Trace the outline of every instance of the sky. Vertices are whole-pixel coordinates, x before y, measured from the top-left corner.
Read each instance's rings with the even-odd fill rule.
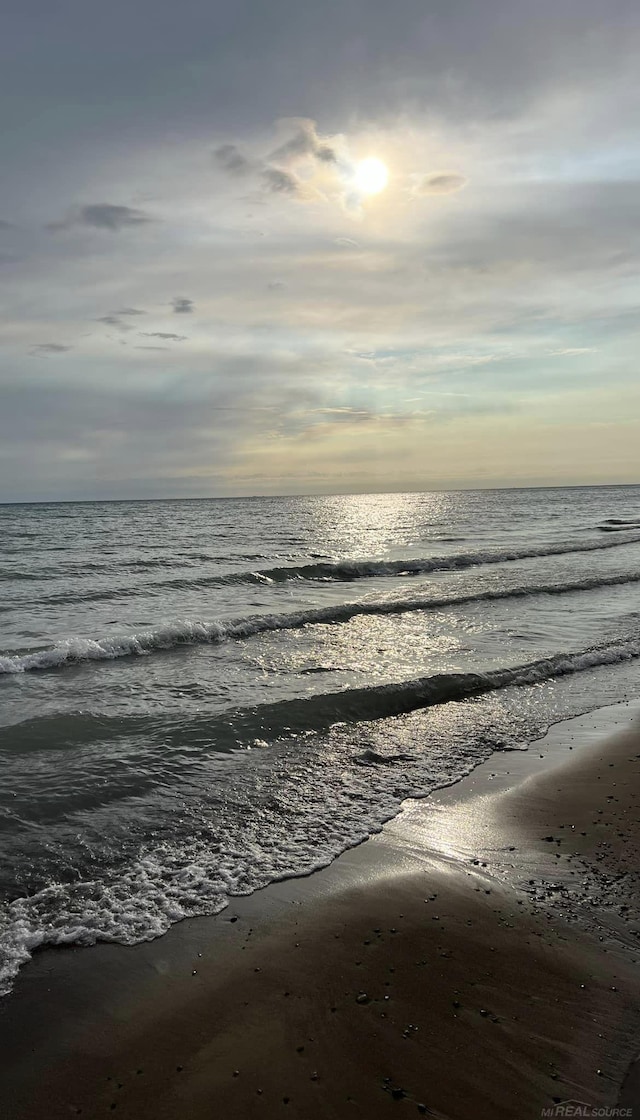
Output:
[[[0,501],[385,491],[640,481],[640,381],[638,374],[640,275],[639,6],[632,0],[346,0],[180,0],[57,0],[24,0],[5,9],[0,47],[0,303]],[[385,165],[388,183],[374,195],[365,189],[367,159]]]

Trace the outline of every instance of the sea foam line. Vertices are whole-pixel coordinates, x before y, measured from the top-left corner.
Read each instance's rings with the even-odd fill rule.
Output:
[[[184,645],[219,644],[225,641],[245,639],[264,633],[298,629],[308,625],[343,623],[360,616],[405,614],[420,610],[440,609],[473,603],[548,594],[558,595],[640,582],[640,574],[623,573],[606,577],[593,577],[571,582],[519,586],[514,588],[489,588],[481,592],[455,596],[424,596],[353,602],[280,614],[253,616],[228,621],[176,620],[158,628],[134,634],[99,638],[73,637],[56,643],[53,647],[28,653],[0,656],[0,674],[14,674],[40,670],[50,670],[88,661],[108,661],[123,657],[148,655],[155,651],[169,650]]]
[[[243,580],[279,582],[294,579],[347,581],[378,576],[412,575],[445,570],[457,570],[478,566],[574,553],[597,551],[640,542],[640,534],[632,539],[625,535],[624,539],[585,541],[574,541],[508,550],[486,550],[415,559],[400,559],[384,561],[339,561],[269,568],[245,575],[222,577],[226,582],[237,582]]]
[[[292,701],[281,701],[261,707],[263,732],[269,732],[281,724],[277,714],[283,707],[287,712],[287,726],[294,730],[304,726],[316,728],[337,722],[371,720],[406,714],[420,709],[462,700],[505,688],[531,685],[592,669],[640,658],[640,635],[635,633],[606,644],[589,647],[585,649],[556,654],[519,665],[481,672],[440,673],[411,680],[315,695]],[[277,716],[272,726],[272,714]]]
[[[182,589],[247,584],[271,584],[291,581],[351,582],[359,579],[415,575],[438,571],[455,571],[473,567],[615,548],[640,543],[640,532],[619,534],[614,532],[603,539],[584,541],[569,541],[519,549],[483,550],[430,557],[387,560],[322,560],[310,563],[276,566],[269,568],[192,577],[176,576],[134,588],[127,587],[73,594],[62,592],[38,598],[38,602],[55,604],[116,598],[168,588]],[[23,580],[36,581],[63,574],[59,568],[53,570],[20,572],[14,569],[0,569],[0,580],[15,582]],[[152,567],[168,565],[164,558],[123,564],[124,569],[142,571]],[[78,574],[111,569],[111,565],[88,564],[76,567]],[[201,562],[220,560],[203,554],[200,558]],[[66,569],[64,575],[72,574],[71,569]]]
[[[448,740],[444,773],[428,752],[425,759],[399,754],[403,769],[399,774],[390,767],[389,782],[372,786],[369,770],[360,785],[354,784],[353,773],[361,769],[362,754],[352,757],[353,767],[341,765],[332,808],[335,817],[335,797],[344,799],[343,830],[329,829],[300,838],[301,822],[283,832],[285,842],[262,851],[258,838],[241,850],[234,835],[232,845],[219,853],[217,844],[188,838],[178,850],[163,843],[141,855],[128,867],[100,878],[71,883],[53,882],[30,897],[20,897],[0,909],[0,996],[9,991],[15,975],[36,949],[45,945],[93,944],[100,940],[132,944],[159,936],[181,918],[222,911],[231,896],[247,894],[271,881],[309,872],[328,864],[337,853],[364,839],[395,813],[404,796],[423,796],[431,789],[451,784],[503,743],[495,734],[495,714],[491,717],[492,738],[471,734],[471,751],[451,760],[452,745]],[[316,730],[345,718],[370,721],[511,686],[523,686],[640,656],[640,635],[606,645],[562,654],[510,668],[481,673],[442,674],[417,680],[297,701],[300,711],[308,710]],[[326,777],[323,771],[322,803],[327,802]],[[281,702],[270,709],[291,708],[290,702]],[[293,729],[288,719],[287,734]]]

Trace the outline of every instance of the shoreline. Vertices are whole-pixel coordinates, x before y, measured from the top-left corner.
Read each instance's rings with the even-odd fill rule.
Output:
[[[627,726],[635,706],[627,702],[556,724],[526,751],[497,752],[459,783],[410,802],[377,834],[307,878],[284,880],[231,903],[219,916],[182,921],[158,940],[129,948],[117,945],[43,950],[23,969],[13,993],[0,1003],[0,1049],[9,1120],[116,1114],[132,1119],[211,1116],[212,1103],[227,1117],[282,1114],[302,1118],[382,1115],[402,1103],[448,1118],[538,1116],[556,1097],[612,1106],[640,1046],[640,976],[633,960],[640,957],[637,875],[640,736],[634,729],[603,742],[606,733]]]

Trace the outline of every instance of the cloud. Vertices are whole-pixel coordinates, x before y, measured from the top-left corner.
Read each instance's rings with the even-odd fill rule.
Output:
[[[414,193],[420,195],[443,194],[450,194],[458,191],[465,187],[468,181],[465,177],[459,174],[448,172],[433,173],[419,179],[414,186]]]
[[[246,157],[235,143],[225,143],[214,150],[214,157],[219,166],[233,177],[243,177],[253,173],[261,179],[265,190],[273,194],[302,196],[306,193],[294,169],[298,163],[315,159],[324,164],[336,164],[338,159],[334,146],[329,140],[318,135],[315,122],[306,118],[290,118],[279,121],[280,128],[293,129],[293,133],[266,156],[252,160]]]
[[[133,329],[131,325],[122,321],[122,317],[133,317],[146,314],[145,312],[132,307],[126,307],[117,311],[98,317],[95,321],[112,327],[122,332],[127,332]]]
[[[194,301],[186,297],[175,297],[172,302],[173,310],[175,314],[185,314],[192,313],[195,308]]]
[[[559,349],[550,352],[552,356],[575,356],[584,354],[597,352],[595,347],[569,347],[565,348]]]
[[[68,218],[62,221],[51,223],[46,227],[50,230],[55,231],[67,229],[76,226],[87,226],[112,232],[117,232],[122,229],[137,226],[151,222],[152,218],[142,211],[126,206],[103,203],[96,203],[83,206],[70,214]]]
[[[44,343],[34,346],[31,353],[54,354],[66,352],[72,349],[72,346],[53,343]]]
[[[0,220],[0,230],[6,230],[12,228],[12,223],[11,223],[5,220]]]
[[[299,181],[295,175],[291,172],[277,167],[267,166],[262,170],[261,175],[266,188],[270,193],[294,195],[298,193],[300,185]]]
[[[126,367],[116,367],[111,362],[89,366],[97,375],[92,382],[83,368],[74,382],[26,369],[17,375],[7,370],[8,380],[0,379],[0,494],[86,494],[105,491],[112,496],[151,489],[160,496],[178,489],[201,493],[211,488],[211,476],[220,474],[219,484],[224,486],[227,467],[245,440],[252,446],[254,433],[262,434],[271,417],[276,422],[294,408],[317,401],[317,390],[303,382],[290,386],[279,358],[266,356],[259,350],[241,356],[208,350],[205,373],[189,366],[160,378],[136,376],[146,359],[148,371],[167,366],[154,352],[130,354]],[[85,453],[92,470],[76,467]]]
[[[274,279],[267,283],[267,288],[270,290],[279,290],[283,289],[287,286],[284,281],[278,279]]]
[[[152,219],[142,211],[125,206],[103,203],[84,206],[81,210],[81,219],[85,224],[99,228],[113,231],[150,222]]]
[[[106,325],[111,326],[124,332],[131,330],[133,328],[127,324],[122,322],[118,316],[114,314],[110,314],[96,318],[96,322],[102,323]]]
[[[329,143],[318,136],[315,121],[305,118],[284,119],[281,124],[285,126],[295,126],[294,135],[287,140],[277,148],[267,157],[268,161],[276,164],[293,162],[304,156],[314,156],[323,162],[336,162],[337,157],[335,151]]]
[[[379,5],[371,7],[371,20],[388,18],[379,61],[361,58],[349,26],[303,72],[300,51],[288,57],[302,90],[279,88],[277,99],[242,66],[224,96],[183,115],[169,95],[137,104],[116,146],[103,116],[87,136],[82,120],[60,110],[57,118],[76,135],[74,152],[59,151],[55,177],[33,177],[28,191],[19,180],[20,161],[6,161],[16,187],[1,206],[20,226],[0,236],[0,243],[20,238],[20,264],[2,268],[8,308],[4,370],[45,383],[89,383],[123,393],[147,380],[179,401],[192,395],[209,375],[235,388],[238,368],[215,353],[216,347],[237,358],[251,354],[251,393],[282,406],[271,381],[282,372],[285,401],[305,383],[317,389],[320,405],[351,404],[356,411],[393,409],[395,399],[457,385],[521,396],[541,411],[558,384],[575,393],[598,380],[622,401],[614,376],[631,380],[633,321],[619,318],[638,304],[638,184],[623,117],[631,117],[631,82],[625,99],[618,70],[609,66],[611,91],[591,87],[593,71],[572,66],[577,39],[562,43],[567,66],[555,87],[544,80],[548,31],[536,59],[536,97],[523,111],[518,62],[504,49],[501,66],[477,67],[482,80],[503,84],[488,120],[468,76],[478,60],[459,52],[460,70],[444,82],[446,35],[429,71],[417,57],[414,74],[396,67],[390,81],[389,46],[398,18]],[[119,199],[162,219],[150,229],[109,231],[85,228],[46,237],[41,227],[47,217],[66,217],[74,200]],[[357,161],[371,155],[384,159],[392,172],[390,189],[345,217],[345,203]],[[46,362],[26,356],[38,336],[77,342],[73,359]],[[266,125],[287,106],[314,105],[318,128],[289,123],[276,134]],[[260,173],[268,167],[294,177],[298,192],[267,190]],[[349,42],[349,80],[344,104],[328,76],[341,77],[335,59]],[[147,303],[146,331],[171,357],[132,348],[143,332],[138,300]],[[390,480],[403,470],[393,450],[379,444],[379,459]],[[193,318],[176,321],[170,287],[194,292],[180,307]],[[302,20],[316,19],[321,39],[327,14],[301,5],[296,10]],[[173,330],[192,329],[189,348],[159,336]],[[455,168],[470,179],[469,189],[449,197]],[[450,97],[469,111],[444,117],[441,102]],[[477,23],[473,0],[462,0],[467,26]],[[329,450],[338,476],[346,442]],[[281,471],[286,490],[299,469],[295,461]],[[396,82],[412,94],[397,112]],[[35,133],[30,166],[39,167],[42,153]],[[161,76],[173,96],[184,77]],[[212,151],[227,138],[234,141],[220,159]],[[514,76],[514,98],[505,96],[507,72]],[[420,98],[422,83],[432,82],[434,98]],[[433,17],[437,26],[449,19],[446,5]],[[548,362],[559,348],[566,348],[566,362]],[[274,361],[278,374],[263,375],[265,359]],[[194,476],[211,460],[193,457]],[[433,38],[426,32],[421,48],[433,52]],[[457,444],[453,439],[444,457],[453,462]],[[569,356],[599,346],[601,355]],[[146,111],[159,112],[157,134]],[[146,478],[152,464],[132,464]],[[534,22],[547,5],[527,10]],[[268,81],[277,83],[282,71],[274,66]],[[451,14],[451,34],[464,23]],[[368,28],[362,55],[373,46]],[[300,48],[313,38],[306,25]],[[105,330],[92,320],[99,309]],[[246,98],[246,118],[237,109]]]
[[[320,145],[314,153],[316,157],[323,162],[330,163],[337,162],[337,156],[335,150],[328,145]]]
[[[187,336],[182,336],[177,334],[165,332],[142,332],[145,337],[159,338],[161,339],[175,341],[183,341],[187,340]]]
[[[252,170],[253,166],[251,162],[241,153],[236,145],[231,143],[227,143],[217,148],[214,152],[214,158],[220,167],[231,175],[240,177],[246,175]]]

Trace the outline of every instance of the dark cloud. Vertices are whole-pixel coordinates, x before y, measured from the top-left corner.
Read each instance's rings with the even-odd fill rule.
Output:
[[[236,144],[226,143],[215,150],[214,156],[219,165],[232,176],[241,177],[253,172],[261,178],[265,189],[270,193],[302,196],[301,184],[293,168],[297,162],[308,157],[315,158],[326,164],[337,162],[337,156],[331,145],[317,135],[315,122],[304,117],[281,121],[279,125],[293,129],[293,133],[265,158],[252,162],[243,155]]]
[[[271,153],[268,157],[268,162],[277,164],[289,162],[308,155],[316,157],[324,162],[336,162],[336,153],[327,142],[320,139],[316,130],[316,125],[313,120],[302,118],[295,118],[290,122],[295,129],[294,134]]]
[[[126,307],[128,308],[120,309],[114,313],[118,316],[135,316],[147,314],[142,310],[130,307]]]
[[[195,308],[194,301],[185,297],[175,297],[172,302],[173,309],[174,313],[181,314],[185,314],[192,313]]]
[[[455,173],[444,172],[430,174],[421,179],[414,189],[416,193],[425,195],[432,194],[446,194],[453,193],[463,188],[467,183],[467,179],[462,175]]]
[[[72,346],[53,343],[43,343],[33,346],[32,353],[53,354],[66,352],[72,349]]]
[[[103,203],[84,206],[81,210],[81,217],[83,222],[94,227],[113,231],[150,222],[151,218],[141,211],[125,206]]]
[[[298,193],[299,187],[299,182],[296,176],[292,172],[276,167],[268,166],[263,169],[261,174],[265,187],[270,193],[294,195]]]
[[[62,230],[76,226],[87,226],[112,232],[117,232],[125,228],[134,227],[151,222],[153,219],[142,211],[126,206],[103,203],[84,205],[72,213],[66,220],[48,224],[47,228],[53,231]]]
[[[185,341],[188,337],[172,333],[164,332],[142,332],[145,337],[151,337],[174,341]]]
[[[314,146],[309,136],[305,131],[299,130],[295,135],[272,152],[268,158],[276,162],[288,162],[290,159],[314,153]]]
[[[249,173],[252,169],[252,164],[239,150],[237,146],[231,143],[227,143],[217,148],[214,152],[214,158],[220,167],[230,174],[236,176],[243,176]]]
[[[118,316],[118,315],[113,314],[103,316],[99,317],[96,321],[115,328],[121,331],[128,331],[132,329],[128,324],[122,322]]]
[[[332,163],[336,162],[337,158],[335,151],[329,145],[321,145],[314,153],[317,158],[323,162]]]
[[[6,230],[12,228],[12,223],[9,222],[5,220],[0,220],[0,230]]]

